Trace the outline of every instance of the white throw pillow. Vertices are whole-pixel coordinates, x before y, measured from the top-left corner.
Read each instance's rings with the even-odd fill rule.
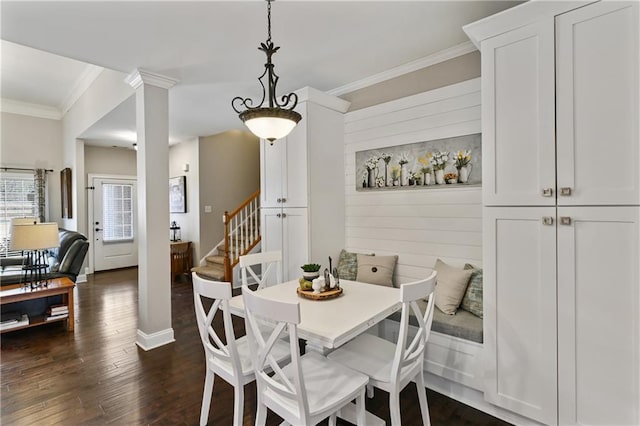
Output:
[[[434,267],[437,272],[437,281],[435,289],[435,305],[443,312],[450,315],[455,315],[456,311],[460,304],[463,298],[470,278],[473,270],[469,270],[459,269],[449,265],[438,259]]]

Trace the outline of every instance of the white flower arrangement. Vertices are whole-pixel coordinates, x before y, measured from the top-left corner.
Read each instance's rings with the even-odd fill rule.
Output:
[[[449,153],[444,151],[439,151],[441,152],[434,152],[431,158],[430,157],[430,161],[433,167],[433,170],[444,170],[449,160]]]
[[[381,188],[385,186],[385,182],[384,177],[380,176],[375,179],[376,186]]]
[[[370,171],[371,170],[375,169],[378,167],[378,163],[380,159],[379,157],[373,156],[372,155],[365,163],[365,168]]]
[[[379,158],[383,160],[386,163],[384,164],[389,164],[390,161],[393,156],[393,154],[383,153],[385,152],[381,153]]]
[[[404,152],[400,154],[398,163],[402,166],[403,164],[407,164],[409,162],[407,153],[405,152]]]

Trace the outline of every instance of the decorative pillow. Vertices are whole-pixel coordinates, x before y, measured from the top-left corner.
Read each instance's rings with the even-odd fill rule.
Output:
[[[472,270],[472,274],[469,281],[467,289],[461,303],[460,307],[465,310],[483,319],[483,270],[470,264],[465,264],[464,269],[467,270]]]
[[[393,287],[393,275],[398,256],[373,256],[357,254],[357,281],[391,287]]]
[[[357,276],[357,253],[352,253],[342,249],[339,259],[337,268],[340,279],[351,280],[356,280]],[[370,254],[373,256],[374,254]]]
[[[438,259],[434,267],[437,272],[437,281],[435,289],[435,305],[443,312],[450,315],[455,315],[456,311],[462,300],[473,270],[464,270],[456,268],[445,263]]]

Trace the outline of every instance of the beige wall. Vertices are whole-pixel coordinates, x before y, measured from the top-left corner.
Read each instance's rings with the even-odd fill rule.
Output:
[[[200,138],[199,150],[200,166],[200,224],[201,250],[204,255],[222,240],[224,232],[222,218],[224,211],[230,211],[234,209],[252,193],[260,188],[260,170],[259,141],[254,135],[243,131],[233,130],[221,134]],[[212,206],[211,213],[204,213],[205,206]]]
[[[125,175],[132,176],[136,176],[136,153],[133,149],[104,147],[85,145],[84,153],[85,157],[85,169],[86,175],[91,174]]]
[[[2,112],[0,120],[0,165],[4,167],[33,168],[39,168],[54,169],[53,173],[47,173],[48,185],[48,220],[60,222],[61,213],[60,204],[60,195],[59,174],[63,164],[62,121]]]
[[[194,265],[197,265],[201,256],[200,243],[200,207],[199,162],[199,154],[198,150],[199,140],[196,138],[170,146],[169,153],[169,177],[186,176],[186,187],[187,213],[170,213],[170,221],[176,221],[181,228],[181,240],[192,242]],[[185,165],[188,165],[188,171],[184,171]]]
[[[480,53],[475,51],[395,78],[339,96],[351,103],[349,111],[353,111],[435,89],[475,78],[480,76]]]

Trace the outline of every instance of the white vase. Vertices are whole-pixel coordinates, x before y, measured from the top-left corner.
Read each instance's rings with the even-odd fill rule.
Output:
[[[443,184],[445,183],[444,178],[444,170],[442,169],[440,169],[435,171],[435,178],[436,184]]]
[[[458,172],[458,176],[459,182],[463,183],[467,183],[471,172],[471,167],[472,167],[469,163],[469,165],[461,167]]]

